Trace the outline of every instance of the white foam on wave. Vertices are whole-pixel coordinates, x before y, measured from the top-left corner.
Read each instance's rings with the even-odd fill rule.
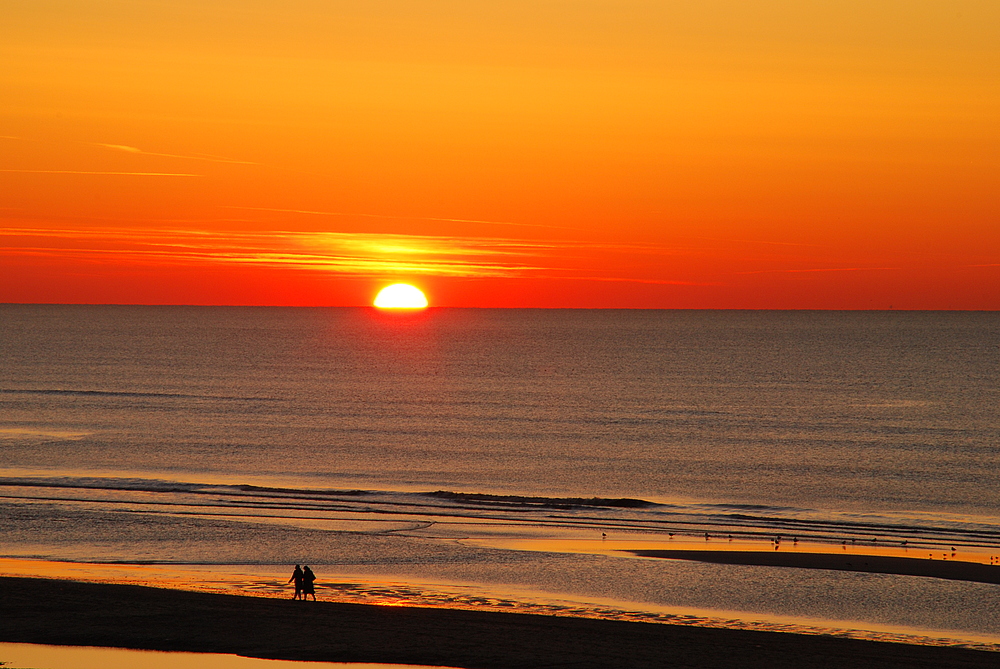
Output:
[[[109,511],[108,505],[126,505],[134,512],[158,513],[239,516],[246,520],[300,525],[303,520],[338,523],[348,516],[380,515],[398,522],[426,521],[453,538],[456,529],[462,537],[496,538],[498,530],[509,539],[524,539],[528,527],[543,528],[548,539],[564,538],[567,531],[583,533],[580,538],[599,536],[601,532],[658,535],[663,539],[710,536],[746,541],[793,540],[808,544],[893,546],[942,550],[941,546],[994,551],[1000,547],[1000,526],[996,518],[961,518],[941,513],[849,513],[834,511],[711,503],[671,504],[624,499],[532,497],[442,492],[415,493],[384,490],[356,490],[287,486],[264,480],[254,483],[185,481],[183,475],[170,478],[121,476],[106,472],[53,472],[0,470],[0,483],[9,499],[72,503],[82,510],[88,503]],[[433,529],[424,535],[443,538]],[[540,539],[532,529],[529,538]]]

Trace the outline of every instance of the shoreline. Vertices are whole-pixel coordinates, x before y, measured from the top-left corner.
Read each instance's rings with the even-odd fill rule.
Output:
[[[633,600],[584,596],[508,586],[489,585],[406,576],[324,572],[316,593],[321,601],[375,606],[482,611],[745,630],[839,637],[892,643],[966,648],[1000,653],[1000,636],[975,625],[949,625],[937,619],[929,624],[914,620],[894,622],[868,616],[854,617],[849,610],[833,616],[814,615],[809,611],[784,612],[767,608],[711,606],[684,603],[658,604]],[[245,565],[198,565],[64,562],[16,559],[0,559],[0,577],[68,581],[98,584],[146,586],[157,589],[279,599],[291,598],[285,565],[244,571]],[[661,558],[632,557],[637,561],[660,562]],[[704,549],[698,549],[691,560],[700,562]],[[994,589],[992,584],[976,584],[980,588]],[[722,551],[731,557],[734,551]]]
[[[32,578],[0,577],[0,641],[75,646],[97,646],[151,650],[225,653],[268,659],[418,664],[485,669],[510,669],[533,666],[570,666],[579,668],[680,666],[710,669],[799,667],[807,663],[814,667],[994,667],[998,660],[995,652],[954,647],[922,646],[826,636],[510,613],[325,602],[307,602],[121,585]]]

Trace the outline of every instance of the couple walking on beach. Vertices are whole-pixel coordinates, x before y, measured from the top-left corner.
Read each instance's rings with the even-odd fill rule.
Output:
[[[304,568],[296,565],[289,582],[294,582],[295,588],[295,594],[293,599],[301,599],[305,601],[308,595],[312,595],[313,600],[316,600],[314,585],[316,579],[315,575],[307,564]]]

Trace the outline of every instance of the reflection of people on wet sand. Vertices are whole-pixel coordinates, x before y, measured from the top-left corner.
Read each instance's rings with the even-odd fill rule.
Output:
[[[316,577],[315,575],[308,565],[306,565],[303,570],[302,579],[302,592],[303,590],[302,599],[304,601],[308,595],[312,595],[313,600],[316,601],[316,597],[315,593],[314,584]]]
[[[304,574],[299,565],[296,565],[292,576],[289,580],[289,582],[294,582],[295,588],[295,594],[293,598],[297,600],[300,596],[304,599],[303,589],[304,581]],[[311,589],[311,582],[310,587]]]

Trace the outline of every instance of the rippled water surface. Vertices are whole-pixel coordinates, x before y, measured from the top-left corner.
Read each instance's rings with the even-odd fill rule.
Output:
[[[646,610],[671,606],[743,612],[748,617],[789,615],[1000,636],[995,585],[918,577],[637,559],[617,547],[712,540],[771,550],[780,535],[785,550],[890,550],[990,564],[1000,548],[1000,316],[993,313],[596,311],[433,309],[411,315],[347,309],[23,306],[0,306],[0,556],[80,563],[200,565],[232,574],[309,561],[324,574],[421,582],[552,593],[582,601],[612,600]]]

